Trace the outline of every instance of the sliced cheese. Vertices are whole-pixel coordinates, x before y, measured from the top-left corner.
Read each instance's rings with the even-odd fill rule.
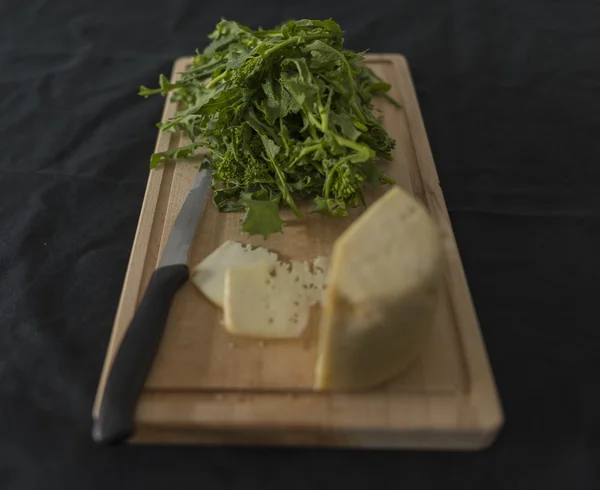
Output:
[[[265,261],[245,267],[228,268],[225,277],[224,314],[224,326],[230,333],[249,337],[272,338],[297,338],[303,333],[309,321],[311,306],[321,300],[325,281],[326,259],[320,258],[315,261],[312,270],[308,262],[294,262],[287,264],[279,262],[273,267]]]
[[[218,306],[223,307],[223,301],[225,277],[226,270],[230,268],[243,267],[261,262],[265,262],[269,265],[274,265],[277,261],[278,255],[260,247],[252,249],[251,245],[243,245],[238,242],[228,240],[210,254],[192,270],[192,280],[196,287],[212,302]]]
[[[434,319],[442,269],[442,243],[440,231],[424,207],[400,187],[395,187],[367,209],[359,219],[352,224],[336,242],[332,254],[328,288],[320,329],[315,381],[315,389],[343,390],[362,389],[380,384],[398,375],[420,352]]]

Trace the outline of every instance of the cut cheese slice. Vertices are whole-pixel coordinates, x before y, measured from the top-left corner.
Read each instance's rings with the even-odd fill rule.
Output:
[[[274,265],[277,261],[277,254],[270,252],[264,248],[258,247],[254,249],[249,245],[243,245],[238,242],[228,240],[215,250],[194,268],[192,272],[192,280],[196,287],[211,301],[218,306],[223,307],[223,300],[225,277],[226,270],[230,268],[243,267],[261,262],[265,262],[270,266]]]
[[[320,330],[315,381],[315,389],[343,390],[362,389],[380,384],[396,376],[416,357],[424,343],[434,318],[442,270],[442,243],[440,231],[423,206],[401,188],[395,187],[368,208],[358,220],[354,222],[334,244],[328,287]]]
[[[225,278],[224,312],[224,326],[230,333],[243,336],[265,338],[297,338],[303,333],[309,321],[311,306],[321,300],[325,281],[326,259],[320,258],[314,262],[312,270],[307,262],[294,262],[287,264],[279,262],[273,267],[264,261],[250,266],[231,268],[227,270]]]

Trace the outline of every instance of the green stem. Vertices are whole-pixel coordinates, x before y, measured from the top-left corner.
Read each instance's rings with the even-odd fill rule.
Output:
[[[356,96],[351,66],[345,56],[343,54],[340,56],[345,65],[348,73],[349,81],[350,94],[349,95],[350,101],[350,105],[360,122],[364,124],[365,120],[363,115],[356,103]]]
[[[353,125],[358,129],[363,132],[367,132],[368,130],[368,128],[363,124],[357,121],[353,121]]]
[[[300,37],[296,36],[294,37],[288,38],[288,39],[270,48],[263,54],[263,58],[265,58],[269,56],[280,49],[292,44],[299,42],[299,38]]]
[[[327,133],[328,129],[328,117],[332,99],[333,91],[334,90],[330,90],[327,102],[324,108],[320,107],[321,123],[322,129],[324,133]],[[320,102],[319,106],[321,106]]]
[[[300,36],[295,36],[289,38],[281,43],[278,44],[270,48],[263,54],[263,58],[267,57],[280,49],[296,43],[301,40]],[[304,40],[307,42],[320,39],[330,39],[334,36],[326,34],[313,34],[304,36]]]
[[[272,33],[257,31],[258,32],[254,32],[254,36],[255,36],[259,38],[271,38],[280,37],[284,36],[282,34],[278,32],[276,33]]]
[[[283,118],[281,117],[279,117],[280,127],[280,134],[281,138],[286,150],[286,155],[289,155],[290,149],[286,138],[284,137],[283,132],[284,127]]]
[[[290,167],[294,165],[301,159],[308,154],[317,151],[320,147],[321,149],[321,144],[317,144],[310,146],[303,149],[302,150],[299,155],[290,165]]]
[[[341,136],[334,134],[333,135],[334,139],[340,144],[347,147],[348,148],[353,149],[357,151],[362,151],[364,150],[364,146],[360,144],[353,141],[347,139]]]
[[[338,169],[346,160],[345,158],[341,158],[332,168],[327,174],[326,179],[324,185],[324,196],[327,200],[329,197],[331,188],[334,174],[336,173]]]
[[[316,169],[319,174],[323,174],[325,173],[322,167],[322,165],[319,165],[316,161],[312,160],[311,162],[312,166]]]
[[[312,152],[316,151],[321,148],[321,144],[319,142],[318,144],[312,145],[304,148],[301,152],[299,158],[301,158],[307,154]]]
[[[400,103],[398,102],[387,93],[382,93],[384,94],[381,94],[384,98],[394,105],[395,107],[400,108],[402,107]]]
[[[342,95],[347,95],[347,91],[346,90],[342,85],[335,81],[321,75],[319,75],[320,78],[331,85]]]
[[[325,133],[325,131],[322,126],[321,124],[308,109],[305,105],[304,109],[310,122],[321,130],[321,132]]]
[[[360,122],[364,124],[366,122],[364,117],[362,113],[356,104],[355,95],[354,93],[350,94],[350,98],[351,96],[350,105],[353,111],[360,121]],[[352,93],[353,91],[354,92],[354,88],[352,84]]]
[[[296,205],[289,191],[285,178],[274,160],[270,160],[272,166],[275,171],[280,182],[280,189],[287,203],[293,211],[298,218],[303,217]]]
[[[224,79],[226,75],[229,72],[225,71],[210,81],[206,86],[206,88],[211,88],[217,83],[223,79]]]

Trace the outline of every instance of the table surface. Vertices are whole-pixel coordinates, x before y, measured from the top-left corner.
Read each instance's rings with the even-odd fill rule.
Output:
[[[598,2],[487,2],[470,0],[302,2],[214,2],[20,1],[8,0],[0,6],[0,442],[0,479],[3,489],[164,488],[330,488],[335,482],[348,488],[439,488],[442,484],[469,489],[598,489],[600,456],[600,331],[596,312],[600,280],[600,35]],[[404,53],[410,64],[441,182],[504,407],[507,422],[494,447],[480,453],[200,447],[97,447],[90,440],[92,403],[117,306],[148,175],[147,161],[154,144],[163,99],[137,97],[138,85],[155,85],[159,73],[168,73],[174,59],[205,45],[207,35],[221,16],[264,28],[289,18],[335,18],[346,31],[346,46],[358,50]]]

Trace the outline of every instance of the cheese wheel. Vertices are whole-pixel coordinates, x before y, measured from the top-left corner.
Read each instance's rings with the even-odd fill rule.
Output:
[[[314,388],[321,390],[351,390],[372,387],[389,380],[399,374],[420,352],[433,322],[440,288],[442,265],[442,241],[440,231],[424,207],[400,187],[394,187],[367,209],[343,234],[334,245],[328,282],[328,287],[320,329]]]

